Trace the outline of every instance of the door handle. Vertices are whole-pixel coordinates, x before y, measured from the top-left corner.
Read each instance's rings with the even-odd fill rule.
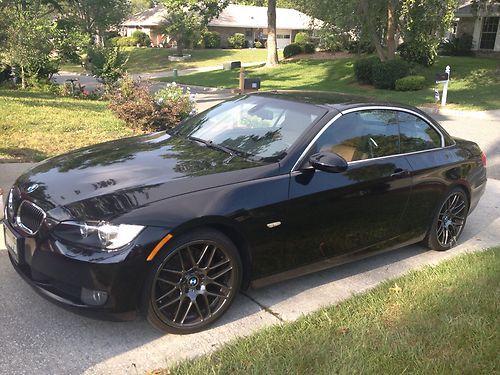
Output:
[[[394,170],[394,172],[389,176],[393,178],[398,178],[405,177],[405,176],[409,175],[409,171],[405,169],[399,168],[398,168]]]

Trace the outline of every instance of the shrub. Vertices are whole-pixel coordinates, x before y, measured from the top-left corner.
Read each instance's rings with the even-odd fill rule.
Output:
[[[408,62],[417,63],[422,65],[428,67],[433,65],[437,56],[437,44],[433,40],[429,39],[430,40],[423,40],[407,42],[401,44],[398,48],[399,53],[402,58]]]
[[[236,33],[229,37],[228,38],[228,42],[231,47],[239,49],[244,48],[246,42],[245,35],[241,33]]]
[[[264,48],[264,44],[262,42],[258,41],[256,41],[254,45],[255,48]]]
[[[176,126],[181,120],[185,118],[193,111],[194,105],[194,101],[189,93],[184,93],[182,89],[174,83],[170,84],[164,89],[159,91],[153,97],[150,93],[150,86],[142,82],[134,80],[128,77],[124,77],[120,82],[119,86],[109,97],[109,102],[108,106],[117,117],[125,121],[128,126],[135,131],[137,130],[146,131],[157,131],[162,130]]]
[[[315,53],[316,48],[314,44],[312,43],[307,43],[303,45],[303,49],[304,53],[309,54]]]
[[[205,48],[219,48],[221,44],[221,38],[219,33],[214,31],[208,31],[203,34],[203,43]]]
[[[375,52],[375,49],[371,43],[371,42],[363,40],[351,40],[347,42],[347,44],[346,49],[351,53],[361,54],[364,53],[371,53]]]
[[[289,58],[291,57],[299,54],[302,53],[302,48],[299,44],[295,43],[293,43],[286,46],[285,47],[283,51],[283,54],[285,58]]]
[[[144,46],[148,46],[151,44],[151,40],[149,36],[149,35],[142,31],[138,30],[137,30],[132,33],[131,37],[134,41],[134,45],[138,45],[144,47]]]
[[[310,35],[305,32],[300,32],[296,34],[294,39],[294,43],[301,45],[305,45],[305,44],[310,42]]]
[[[407,76],[399,79],[395,81],[395,89],[398,91],[414,91],[423,89],[425,86],[425,77],[417,75],[412,75],[414,76]]]
[[[355,78],[359,82],[366,83],[370,84],[373,83],[372,72],[373,65],[379,62],[378,58],[374,56],[365,58],[355,60],[353,65]]]
[[[451,40],[448,40],[441,44],[439,53],[443,55],[452,56],[473,56],[474,52],[471,50],[473,46],[473,39],[472,35],[468,34],[464,34],[459,37],[456,37]]]
[[[395,59],[382,62],[378,62],[373,65],[372,70],[372,78],[373,84],[376,88],[389,89],[395,89],[395,81],[408,75],[409,69],[407,62],[401,59]]]
[[[84,59],[84,63],[85,69],[103,80],[107,84],[112,84],[122,77],[125,71],[124,67],[129,57],[120,52],[119,48],[106,48],[94,46],[94,47],[89,48],[87,56]]]
[[[349,36],[336,30],[332,32],[329,28],[321,31],[319,46],[320,49],[335,52],[341,51],[347,49],[348,44],[349,40]]]
[[[131,37],[115,37],[108,40],[108,45],[115,47],[135,46],[136,45],[135,40]]]

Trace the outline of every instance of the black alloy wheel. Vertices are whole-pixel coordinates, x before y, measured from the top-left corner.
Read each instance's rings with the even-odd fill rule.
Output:
[[[165,253],[156,263],[147,286],[149,290],[147,314],[148,320],[156,327],[164,331],[172,333],[192,333],[200,330],[220,317],[228,308],[238,291],[241,283],[241,261],[235,245],[224,234],[210,230],[202,230],[185,235],[178,239],[172,248],[169,243],[166,248],[161,250]]]
[[[456,245],[465,225],[469,207],[469,203],[467,197],[462,189],[457,188],[451,191],[442,202],[435,218],[434,219],[427,241],[428,247],[437,250],[448,250]]]

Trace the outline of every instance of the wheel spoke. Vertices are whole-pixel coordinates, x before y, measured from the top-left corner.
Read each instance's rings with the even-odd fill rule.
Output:
[[[215,275],[211,277],[212,279],[213,280],[214,280],[222,276],[228,272],[232,270],[232,266],[230,266],[226,268],[219,272]]]
[[[208,279],[207,282],[207,284],[212,284],[217,286],[221,288],[227,288],[227,286],[216,281],[212,279]]]
[[[215,245],[210,255],[208,261],[206,265],[206,267],[209,267],[212,262],[213,259],[217,250],[217,248]]]
[[[231,260],[228,259],[224,260],[211,267],[209,265],[209,269],[210,271],[215,269],[230,262],[230,261]]]
[[[158,298],[157,297],[156,302],[158,302],[162,300],[163,298],[167,297],[171,294],[176,290],[178,289],[178,286],[173,287],[169,292],[168,292],[164,294]]]
[[[196,299],[193,301],[196,309],[200,317],[200,321],[203,321],[204,319],[204,317],[200,309]]]
[[[209,303],[208,297],[205,293],[203,296],[205,302],[207,306],[208,316],[211,316],[212,313],[211,312],[210,301]]]
[[[184,301],[185,297],[183,298],[179,297],[180,301],[176,311],[175,315],[173,319],[174,324],[175,323],[179,315],[182,305]]]
[[[182,251],[178,251],[177,253],[180,260],[182,271],[186,272],[186,267],[185,267],[183,258],[181,252]]]
[[[210,246],[207,244],[204,248],[197,262],[196,261],[196,265],[198,265],[199,266],[201,262],[204,257]]]
[[[158,277],[157,280],[170,285],[177,287],[178,285],[178,283],[173,282],[163,278]]]
[[[193,302],[191,301],[190,301],[185,313],[181,321],[181,324],[184,324],[185,320],[187,317],[192,306],[193,306]]]
[[[181,296],[179,296],[179,297],[165,304],[158,308],[160,309],[160,310],[172,305],[177,302],[181,300]],[[181,304],[180,302],[179,306]]]
[[[224,300],[228,298],[226,295],[216,293],[212,292],[208,292],[208,290],[206,293],[207,295],[216,297],[224,299]]]
[[[183,272],[179,271],[176,270],[163,268],[161,271],[162,272],[167,272],[176,274],[181,275],[183,274],[181,273]]]
[[[192,254],[192,252],[190,246],[187,246],[186,248],[187,254],[188,252],[189,259],[193,268],[194,267],[197,265]]]

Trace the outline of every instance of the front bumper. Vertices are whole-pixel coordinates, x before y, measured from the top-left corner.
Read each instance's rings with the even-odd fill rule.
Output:
[[[4,219],[3,223],[5,232],[10,231],[17,239],[17,258],[13,252],[9,252],[10,259],[17,272],[38,292],[45,297],[65,307],[102,318],[109,318],[122,320],[133,318],[139,307],[144,283],[150,265],[146,260],[147,256],[157,242],[164,235],[165,231],[159,228],[146,228],[130,247],[114,252],[99,252],[71,247],[48,235],[31,237],[22,237],[8,221]],[[97,303],[89,304],[84,296],[93,292],[99,292],[107,297]]]

